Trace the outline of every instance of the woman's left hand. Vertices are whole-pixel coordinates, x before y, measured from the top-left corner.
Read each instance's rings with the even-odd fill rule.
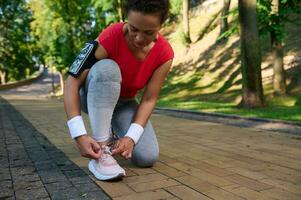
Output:
[[[116,148],[112,150],[112,155],[116,155],[119,154],[125,158],[126,159],[130,159],[132,157],[132,153],[134,145],[134,141],[131,138],[126,136],[122,138],[117,141]]]

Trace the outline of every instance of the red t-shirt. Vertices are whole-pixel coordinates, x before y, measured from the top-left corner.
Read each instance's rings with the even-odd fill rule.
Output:
[[[160,33],[158,38],[150,51],[144,60],[138,60],[133,54],[128,47],[126,40],[123,33],[123,27],[124,23],[116,23],[109,26],[99,35],[98,40],[99,44],[101,44],[107,52],[108,58],[112,59],[119,65],[121,72],[122,77],[121,90],[120,97],[130,98],[135,97],[137,93],[140,89],[144,88],[148,81],[151,77],[154,71],[163,64],[174,57],[174,53],[170,45],[164,38]]]

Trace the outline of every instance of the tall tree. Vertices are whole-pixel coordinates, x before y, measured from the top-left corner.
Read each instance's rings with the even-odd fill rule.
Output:
[[[182,8],[183,22],[184,37],[185,43],[191,43],[190,33],[189,22],[189,0],[183,0]]]
[[[170,12],[171,18],[175,19],[179,18],[177,17],[182,15],[181,14],[182,10],[181,10],[183,2],[182,1],[184,0],[170,0],[171,7]]]
[[[100,0],[102,1],[96,0],[92,0],[93,9],[95,9],[95,12],[96,18],[95,18],[97,26],[98,25],[102,25],[104,26],[98,28],[103,28],[109,24],[112,23],[123,20],[124,16],[125,18],[123,11],[123,1],[125,0],[113,0],[115,1],[107,0]]]
[[[229,11],[231,0],[223,0],[223,7],[221,12],[220,25],[220,35],[221,35],[228,30],[228,17]]]
[[[31,14],[28,8],[25,0],[16,0],[14,1],[1,1],[0,10],[0,55],[1,58],[0,63],[0,70],[1,84],[11,81],[18,80],[24,78],[33,72],[32,49],[33,41],[30,35],[30,26]]]
[[[118,15],[119,21],[124,21],[125,20],[124,11],[124,0],[119,0],[117,1],[117,5]]]
[[[282,39],[277,32],[280,29],[277,29],[278,28],[279,27],[283,28],[283,26],[280,21],[279,14],[280,4],[279,0],[272,0],[272,12],[273,26],[276,27],[271,29],[271,40],[273,51],[274,60],[273,67],[274,71],[273,76],[273,84],[274,94],[279,95],[286,95],[287,92],[286,87],[286,83],[285,72],[283,64],[283,50]]]
[[[261,72],[261,54],[259,37],[257,23],[256,4],[256,0],[239,0],[239,11],[240,29],[241,51],[241,59],[242,81],[242,97],[241,106],[246,107],[260,107],[264,106],[264,101],[262,81]]]
[[[63,78],[65,73],[75,57],[75,56],[83,45],[88,39],[92,39],[90,35],[92,32],[90,31],[92,24],[92,20],[91,13],[89,9],[90,1],[74,0],[70,1],[66,0],[31,0],[31,8],[32,8],[35,20],[33,21],[32,26],[35,27],[35,35],[39,42],[39,46],[44,56],[39,60],[44,60],[47,65],[51,67],[55,67],[60,73],[62,89],[63,87]]]
[[[301,13],[300,6],[300,0],[262,0],[264,1],[259,1],[257,6],[259,15],[258,19],[260,27],[260,35],[270,34],[271,40],[271,44],[274,58],[272,63],[274,71],[273,76],[273,84],[274,94],[279,95],[284,95],[287,93],[285,73],[283,62],[283,55],[284,57],[283,48],[283,42],[285,38],[286,33],[284,24],[286,24],[295,22],[298,19],[295,14]]]

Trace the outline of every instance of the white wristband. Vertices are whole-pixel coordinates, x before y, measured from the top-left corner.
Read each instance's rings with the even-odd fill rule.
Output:
[[[136,145],[138,141],[144,131],[144,128],[140,125],[136,123],[132,123],[125,136],[127,136],[131,138],[131,140],[132,138],[134,142]]]
[[[79,136],[87,134],[87,132],[85,128],[83,120],[81,116],[77,116],[67,121],[67,125],[68,125],[71,136],[73,139]]]

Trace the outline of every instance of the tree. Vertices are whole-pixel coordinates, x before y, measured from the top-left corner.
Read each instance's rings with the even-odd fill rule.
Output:
[[[48,56],[50,56],[50,51],[49,45],[51,42],[51,40],[53,32],[49,30],[49,27],[51,27],[53,16],[53,15],[49,9],[45,4],[45,2],[38,0],[31,0],[29,4],[30,9],[33,15],[33,19],[30,24],[31,28],[31,34],[33,38],[36,42],[35,43],[34,50],[33,54],[35,55],[36,62],[45,66],[47,65],[46,61]]]
[[[91,11],[89,9],[90,1],[72,0],[73,1],[63,0],[32,0],[30,5],[34,15],[35,19],[32,24],[35,30],[34,34],[38,41],[38,46],[42,52],[40,60],[43,60],[48,66],[56,68],[60,75],[61,87],[63,90],[64,76],[68,68],[73,61],[76,55],[85,42],[95,38],[90,38],[94,31],[91,31],[92,23]]]
[[[221,35],[228,30],[228,17],[229,11],[231,0],[223,0],[223,8],[221,12],[220,25],[220,35]]]
[[[183,0],[182,10],[183,20],[183,25],[184,35],[184,39],[185,43],[191,43],[190,33],[189,24],[189,0]]]
[[[171,7],[170,10],[170,16],[171,20],[177,20],[179,15],[180,17],[181,15],[182,10],[181,10],[183,2],[182,1],[184,0],[170,0]]]
[[[38,61],[50,67],[55,67],[60,74],[61,80],[61,88],[63,89],[64,77],[69,67],[80,50],[86,42],[95,39],[104,27],[123,18],[123,13],[117,10],[122,7],[123,0],[114,1],[104,0],[103,1],[91,0],[31,0],[30,5],[34,18],[33,22],[31,24],[33,30],[33,35],[37,42],[37,49],[36,56]]]
[[[285,37],[286,33],[284,25],[290,23],[294,22],[299,19],[294,17],[294,14],[300,13],[300,1],[296,0],[263,0],[258,2],[259,22],[260,28],[260,35],[270,35],[271,41],[271,45],[273,53],[273,64],[272,62],[274,72],[273,75],[273,87],[275,95],[284,95],[287,93],[285,72],[283,64],[283,44]]]
[[[241,51],[241,59],[242,81],[242,97],[241,106],[250,108],[255,107],[260,107],[264,106],[264,100],[262,83],[261,70],[261,54],[259,37],[257,24],[256,5],[256,0],[239,0],[239,13],[240,29]]]
[[[123,3],[124,0],[117,0],[113,1],[109,0],[101,0],[103,1],[96,0],[92,0],[92,3],[96,18],[94,19],[97,21],[95,21],[97,25],[102,25],[102,26],[98,28],[103,28],[109,24],[119,21],[125,20],[124,19],[123,6],[124,6]]]
[[[283,52],[282,39],[277,32],[278,31],[284,28],[280,21],[279,14],[280,4],[279,0],[273,0],[272,3],[272,16],[274,16],[272,19],[274,18],[273,22],[273,26],[278,28],[275,28],[271,29],[271,43],[273,50],[274,61],[273,66],[274,71],[273,76],[273,84],[274,94],[279,95],[286,95],[287,92],[286,87],[286,83],[285,72],[283,64]]]
[[[124,0],[118,0],[117,3],[117,7],[118,13],[119,21],[124,21],[125,20],[124,11]]]
[[[0,55],[1,59],[0,64],[0,70],[1,84],[11,81],[18,80],[24,78],[29,75],[34,71],[32,57],[32,49],[33,41],[30,35],[30,26],[31,14],[28,8],[25,0],[18,0],[14,1],[5,1],[1,2],[0,13]]]

